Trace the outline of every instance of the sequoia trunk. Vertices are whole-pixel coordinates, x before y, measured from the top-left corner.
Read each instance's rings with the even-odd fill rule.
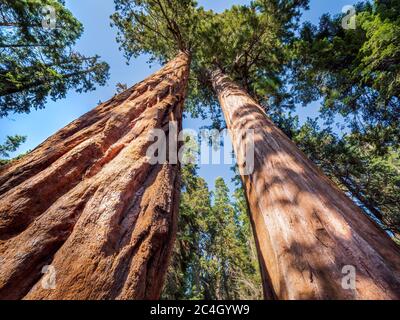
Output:
[[[147,153],[148,146],[153,143],[152,134],[153,129],[162,129],[169,138],[168,123],[174,120],[181,128],[183,103],[186,95],[189,72],[189,55],[181,53],[172,61],[147,79],[99,106],[55,134],[22,159],[14,162],[0,170],[0,299],[159,299],[175,235],[180,186],[179,165],[167,163],[151,165]]]
[[[393,241],[373,222],[341,191],[272,123],[263,110],[246,92],[233,82],[219,69],[212,73],[212,82],[221,104],[228,128],[231,132],[233,145],[238,158],[239,167],[245,187],[251,213],[251,218],[257,242],[266,298],[283,299],[400,299],[400,251]],[[240,152],[243,130],[254,130],[254,170],[247,176],[244,168],[244,153]],[[352,276],[353,266],[355,270],[355,280]],[[352,280],[356,281],[353,288]]]

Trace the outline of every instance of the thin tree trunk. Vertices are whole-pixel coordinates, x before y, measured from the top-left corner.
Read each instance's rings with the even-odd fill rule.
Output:
[[[239,163],[243,163],[243,155],[239,152],[242,130],[253,129],[255,149],[254,170],[249,176],[244,174],[243,166],[239,167],[244,182],[261,262],[263,280],[266,296],[278,299],[400,299],[400,250],[382,229],[372,221],[309,160],[270,120],[262,109],[247,93],[234,83],[220,70],[216,70],[211,77],[225,116],[228,128],[232,130],[232,139]],[[346,289],[347,273],[342,273],[344,266],[354,266],[356,271],[356,289]]]
[[[343,190],[349,192],[351,196],[359,202],[360,206],[366,214],[370,216],[374,219],[379,221],[382,227],[391,232],[398,238],[399,227],[395,225],[391,225],[390,222],[386,221],[385,217],[381,211],[375,203],[366,198],[362,193],[355,185],[351,178],[347,177],[345,178],[339,174],[335,178],[337,179],[339,184],[341,185]]]
[[[360,191],[355,188],[352,183],[350,183],[349,179],[338,176],[337,178],[350,193],[354,198],[355,198],[367,209],[380,221],[385,225],[383,213],[377,209],[371,202],[362,195]]]
[[[25,157],[0,169],[0,250],[2,262],[0,266],[0,299],[157,299],[160,295],[176,231],[180,184],[179,165],[167,164],[150,165],[146,152],[149,145],[154,143],[150,137],[152,129],[163,129],[169,138],[168,121],[176,121],[181,127],[183,103],[186,95],[189,72],[189,56],[182,52],[172,61],[147,79],[99,106],[58,132]],[[55,271],[55,287],[48,289],[49,274],[42,274],[46,269]]]

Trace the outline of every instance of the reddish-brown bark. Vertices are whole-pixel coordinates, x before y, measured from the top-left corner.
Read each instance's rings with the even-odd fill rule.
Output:
[[[186,94],[189,72],[189,55],[182,53],[163,68],[142,82],[95,108],[48,139],[28,155],[0,170],[0,299],[155,299],[159,297],[176,232],[176,224],[180,185],[179,165],[166,164],[150,165],[146,153],[148,146],[153,143],[149,136],[152,130],[158,128],[163,129],[168,137],[168,121],[176,121],[181,127],[183,102]],[[55,289],[47,289],[43,284],[42,268],[46,265],[52,266],[56,272]]]
[[[220,71],[216,70],[212,75],[213,84],[220,101],[228,127],[233,132],[232,139],[239,163],[244,163],[239,151],[241,130],[253,129],[255,147],[254,172],[249,175],[243,175],[243,167],[239,168],[241,172],[250,208],[252,222],[257,242],[266,298],[285,299],[400,299],[400,250],[379,227],[360,211],[358,207],[311,163],[301,151],[273,124],[259,105],[244,91]],[[356,270],[356,288],[352,290],[342,288],[343,266],[354,266]]]

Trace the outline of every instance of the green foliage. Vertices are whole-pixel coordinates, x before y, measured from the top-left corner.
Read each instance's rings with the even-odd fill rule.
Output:
[[[26,141],[26,136],[14,135],[16,136],[7,136],[5,143],[0,145],[0,166],[4,165],[11,161],[12,160],[6,159],[3,158],[8,158],[10,157],[10,153],[15,152],[19,147],[22,144]]]
[[[4,144],[0,145],[0,157],[9,157],[9,153],[11,152],[15,152],[19,147],[20,145],[26,141],[26,137],[24,136],[17,135],[13,136],[8,136]]]
[[[399,146],[400,123],[399,95],[400,91],[400,21],[399,17],[400,9],[400,1],[396,0],[386,1],[375,1],[371,4],[366,2],[357,5],[356,30],[346,30],[342,28],[342,16],[332,17],[328,15],[322,16],[319,26],[314,26],[308,23],[302,29],[300,39],[294,43],[293,72],[293,91],[304,104],[323,97],[322,114],[329,123],[333,123],[336,115],[344,117],[353,133],[363,136],[365,143],[374,144],[378,153],[382,155],[390,150]]]
[[[83,32],[83,25],[64,6],[64,1],[58,0],[3,0],[0,4],[1,19],[0,30],[0,117],[7,116],[10,112],[23,113],[28,113],[31,108],[44,108],[48,96],[55,100],[65,97],[68,90],[74,87],[78,93],[94,90],[96,84],[104,85],[108,77],[109,66],[105,62],[100,62],[98,56],[86,57],[70,49]],[[52,6],[56,13],[56,29],[47,29],[42,27],[42,21],[46,15],[42,11],[46,5]]]
[[[206,19],[201,20],[200,36],[207,45],[199,48],[196,53],[199,65],[205,68],[211,68],[217,63],[224,71],[241,84],[254,96],[263,99],[269,94],[276,93],[282,85],[279,76],[282,72],[287,57],[285,43],[291,35],[296,20],[300,15],[299,9],[306,6],[309,1],[253,1],[247,6],[234,6],[220,14],[214,14]]]
[[[375,1],[375,5],[372,9],[372,12],[365,10],[359,14],[360,26],[365,32],[366,36],[366,40],[360,50],[361,64],[358,70],[362,76],[362,81],[376,90],[381,94],[382,98],[389,100],[393,97],[399,98],[400,94],[400,19],[399,15],[400,11],[400,1],[396,0],[390,1]]]
[[[171,265],[167,277],[166,286],[164,292],[163,297],[167,299],[192,299],[201,298],[201,286],[199,274],[200,264],[200,246],[201,232],[204,228],[205,222],[211,210],[210,194],[206,182],[196,175],[196,165],[187,165],[182,167],[182,191],[180,205],[180,211],[178,227],[178,233]]]
[[[218,104],[215,99],[209,77],[212,70],[217,66],[243,87],[268,110],[280,110],[293,107],[293,100],[287,93],[285,82],[286,65],[289,58],[286,43],[291,36],[300,16],[300,9],[307,7],[308,1],[280,1],[267,0],[263,1],[252,1],[246,6],[234,6],[220,14],[211,14],[205,19],[201,19],[198,36],[202,39],[202,43],[207,43],[193,52],[193,69],[198,77],[192,83],[188,104],[189,110],[195,110],[196,106],[211,106],[212,114]]]
[[[285,44],[292,35],[300,14],[300,9],[307,6],[308,0],[283,1],[271,0],[253,1],[247,6],[234,6],[221,14],[198,8],[196,2],[192,1],[140,0],[115,0],[117,12],[111,17],[119,30],[118,39],[128,59],[143,53],[150,54],[151,58],[164,62],[171,59],[179,50],[185,50],[191,53],[193,75],[191,76],[189,95],[185,109],[195,116],[204,116],[204,106],[209,106],[216,128],[220,123],[220,115],[209,78],[210,72],[217,65],[243,86],[266,106],[281,108],[294,105],[285,90],[281,75],[285,72],[284,66],[288,58]]]
[[[248,216],[246,203],[239,191],[235,194],[236,202],[232,204],[229,197],[229,191],[224,181],[220,177],[216,181],[215,192],[210,192],[204,179],[197,176],[195,165],[190,164],[183,167],[183,186],[180,207],[179,230],[172,262],[167,277],[163,298],[168,299],[210,299],[214,300],[231,299],[262,299],[262,288]]]
[[[203,11],[196,12],[197,1],[189,0],[114,0],[116,8],[116,12],[112,15],[113,24],[119,29],[117,40],[121,45],[125,52],[127,58],[137,57],[141,54],[146,53],[150,53],[153,58],[165,62],[171,59],[180,51],[190,51],[197,45],[196,30]]]

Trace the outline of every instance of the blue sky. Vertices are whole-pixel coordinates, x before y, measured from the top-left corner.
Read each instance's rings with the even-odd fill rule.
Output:
[[[116,31],[111,28],[109,16],[114,12],[113,0],[67,0],[66,5],[85,26],[85,32],[77,44],[76,50],[87,55],[99,55],[111,65],[111,76],[106,87],[100,87],[94,92],[79,94],[72,91],[62,100],[48,102],[45,109],[33,111],[29,114],[17,115],[12,115],[6,118],[0,119],[0,144],[9,135],[19,134],[27,136],[27,141],[17,152],[21,153],[34,148],[44,140],[72,121],[96,106],[100,100],[105,101],[114,95],[116,84],[120,82],[132,85],[144,79],[159,67],[155,65],[151,66],[146,63],[148,57],[142,56],[127,65],[123,53],[119,51],[115,38]],[[310,10],[304,13],[303,20],[311,21],[315,23],[322,14],[328,12],[333,14],[340,13],[344,6],[354,2],[348,0],[311,0]],[[230,181],[233,175],[230,169],[231,165],[202,165],[199,173],[208,183],[213,188],[216,177],[222,176],[232,187]],[[200,0],[199,4],[206,8],[221,11],[235,4],[247,4],[249,0]],[[299,108],[298,113],[301,120],[315,116],[318,106],[314,105],[306,108]],[[208,123],[195,119],[184,119],[184,127],[196,129]]]

